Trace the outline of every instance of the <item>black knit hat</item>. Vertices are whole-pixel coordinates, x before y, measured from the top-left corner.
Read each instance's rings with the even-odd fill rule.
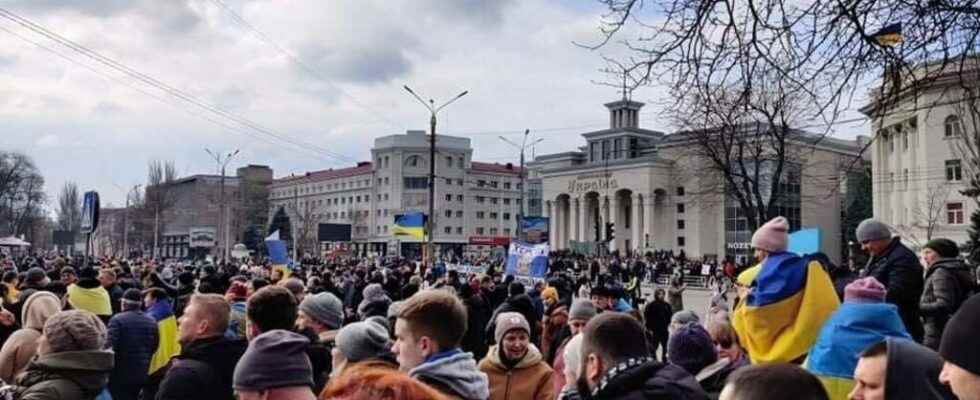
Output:
[[[952,363],[976,375],[980,375],[980,348],[976,341],[976,332],[980,331],[980,296],[973,296],[963,303],[959,309],[948,322],[943,334],[939,352],[945,361]]]
[[[944,258],[955,258],[959,256],[959,249],[957,244],[951,240],[943,238],[936,238],[938,239],[933,239],[926,243],[924,247],[934,251]]]
[[[313,387],[313,376],[311,363],[305,351],[310,343],[308,339],[298,334],[284,330],[273,330],[262,334],[251,341],[248,348],[235,367],[233,378],[233,386],[236,390],[255,391],[286,387],[301,386]]]

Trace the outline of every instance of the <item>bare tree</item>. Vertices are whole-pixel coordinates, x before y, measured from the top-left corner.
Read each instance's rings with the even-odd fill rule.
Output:
[[[897,224],[896,228],[903,237],[909,240],[914,244],[920,246],[931,240],[939,226],[943,224],[943,217],[945,217],[946,203],[952,191],[949,185],[942,183],[928,185],[924,200],[915,202],[909,209],[909,218],[905,224]]]
[[[58,197],[58,225],[61,230],[75,232],[79,231],[81,223],[81,196],[77,184],[72,181],[67,181],[63,186]]]
[[[43,235],[46,229],[42,229],[46,220],[44,208],[47,198],[43,189],[44,180],[32,159],[26,155],[14,152],[0,151],[0,222],[0,234],[24,235],[30,241],[34,242],[38,239],[37,235]]]
[[[159,240],[165,221],[161,221],[161,217],[162,213],[171,208],[174,204],[176,199],[168,186],[178,179],[178,173],[174,161],[169,161],[163,162],[159,160],[154,160],[149,162],[146,189],[143,201],[146,210],[152,218],[153,224],[152,228],[153,244],[153,248],[152,253],[154,257],[158,256],[159,246]]]
[[[289,213],[294,218],[295,240],[296,251],[297,255],[301,257],[307,252],[312,250],[316,252],[317,243],[316,236],[321,215],[321,210],[317,205],[316,201],[311,199],[303,200],[294,199],[295,201],[288,203]]]

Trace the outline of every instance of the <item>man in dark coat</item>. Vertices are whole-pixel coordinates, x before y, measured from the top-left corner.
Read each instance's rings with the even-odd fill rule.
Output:
[[[664,289],[657,288],[654,294],[654,300],[647,304],[643,310],[643,317],[647,331],[652,336],[651,351],[656,358],[657,348],[662,349],[662,354],[659,360],[666,361],[667,347],[669,333],[668,329],[673,313],[670,304],[665,301],[665,293]]]
[[[959,249],[955,242],[948,239],[933,239],[927,243],[922,251],[923,257],[928,269],[926,273],[924,290],[920,302],[920,310],[924,323],[924,337],[923,344],[931,349],[938,351],[945,326],[950,318],[967,298],[973,294],[975,285],[975,279],[972,272],[959,257]]]
[[[856,236],[865,251],[871,255],[867,266],[860,277],[873,277],[887,287],[886,301],[898,307],[900,316],[909,334],[918,342],[922,343],[924,332],[922,322],[920,321],[919,302],[924,286],[923,269],[916,254],[902,244],[899,237],[893,237],[888,226],[874,219],[868,219],[861,222],[856,231]]]
[[[114,366],[109,378],[109,391],[114,400],[137,400],[141,389],[147,380],[150,361],[159,344],[159,331],[156,321],[140,311],[142,296],[139,289],[130,289],[125,292],[120,300],[121,312],[110,319],[107,330],[107,347],[112,349],[115,357]]]
[[[220,294],[199,294],[192,296],[180,319],[178,338],[182,346],[181,354],[175,357],[160,386],[155,400],[235,400],[232,384],[235,366],[247,348],[246,340],[225,339],[224,334],[227,329],[230,310],[230,306]]]

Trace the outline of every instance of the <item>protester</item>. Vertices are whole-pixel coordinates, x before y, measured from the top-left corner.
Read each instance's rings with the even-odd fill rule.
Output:
[[[485,331],[492,311],[487,299],[480,291],[479,281],[475,279],[469,284],[461,286],[459,293],[460,297],[466,307],[467,323],[467,328],[461,346],[463,350],[474,354],[474,358],[481,359],[486,355],[488,348],[486,335]],[[396,308],[396,303],[400,306],[400,302],[395,302],[389,308],[388,316],[393,315],[391,309]],[[393,331],[394,321],[389,316],[391,330]]]
[[[45,323],[37,350],[37,357],[17,379],[14,398],[26,400],[92,400],[103,391],[113,366],[113,353],[103,349],[106,341],[106,330],[100,319],[93,313],[82,310],[61,311],[50,317]]]
[[[922,400],[956,400],[951,391],[939,381],[939,375],[942,368],[942,360],[935,352],[908,339],[890,338],[875,343],[860,353],[860,358],[854,370],[854,387],[849,396],[853,400],[879,400],[903,398]]]
[[[297,302],[300,303],[303,301],[306,294],[306,288],[302,280],[294,277],[289,278],[284,280],[279,281],[278,285],[283,287],[290,291],[293,295]]]
[[[754,400],[777,399],[806,400],[829,400],[827,394],[817,378],[798,366],[785,363],[769,363],[742,368],[730,376],[719,398],[721,400]]]
[[[670,338],[668,345],[668,359],[671,364],[679,366],[692,375],[709,395],[716,398],[723,388],[726,378],[737,368],[729,358],[719,358],[710,334],[698,323],[692,322],[678,328]]]
[[[332,348],[332,369],[330,373],[331,378],[338,376],[345,370],[356,365],[368,365],[373,367],[382,368],[398,369],[397,361],[391,350],[393,344],[386,326],[379,322],[371,320],[355,322],[345,326],[338,331],[335,341],[337,345]]]
[[[980,296],[975,295],[965,302],[949,321],[944,331],[939,352],[945,362],[939,378],[941,382],[950,386],[953,393],[961,400],[980,400],[980,348],[977,344],[977,332],[980,332]]]
[[[670,283],[667,292],[667,298],[672,310],[675,312],[684,310],[683,294],[687,287],[683,280],[681,275],[675,275],[670,278]]]
[[[229,303],[230,307],[229,325],[224,335],[232,339],[245,339],[247,336],[246,328],[247,322],[247,285],[242,281],[232,281],[228,289],[225,294],[225,300]]]
[[[150,362],[159,344],[159,331],[156,321],[140,311],[141,299],[141,292],[137,289],[127,289],[120,300],[121,312],[110,319],[107,330],[107,348],[111,348],[114,354],[114,367],[109,379],[109,392],[114,400],[137,400],[141,390],[147,381]]]
[[[144,302],[146,309],[146,315],[154,319],[158,328],[159,343],[150,363],[149,370],[151,377],[169,363],[171,358],[180,353],[181,348],[179,343],[177,321],[174,315],[170,299],[164,290],[160,288],[150,288],[144,292]],[[154,380],[159,383],[163,376],[156,376]],[[151,394],[156,392],[151,389]]]
[[[61,310],[61,302],[53,293],[39,290],[26,299],[23,306],[24,320],[23,328],[16,331],[4,342],[0,351],[0,380],[7,382],[13,382],[15,377],[25,369],[30,361],[35,356],[46,321]]]
[[[358,306],[357,311],[358,319],[363,320],[372,316],[386,316],[387,310],[392,301],[386,293],[381,285],[377,283],[373,283],[366,286],[363,290],[363,299]]]
[[[930,240],[922,251],[922,257],[926,267],[925,284],[919,304],[920,312],[923,318],[924,335],[923,340],[924,345],[934,350],[939,349],[943,331],[948,320],[958,309],[963,302],[974,292],[976,280],[969,268],[959,257],[959,249],[955,242],[942,238]]]
[[[75,309],[90,311],[98,316],[106,323],[113,313],[109,293],[102,287],[95,269],[91,267],[86,267],[81,269],[78,281],[67,285],[67,302]]]
[[[120,302],[124,292],[123,288],[116,284],[117,277],[115,271],[110,268],[102,268],[98,274],[98,279],[103,289],[105,289],[109,296],[111,307],[113,314],[119,313],[121,310]]]
[[[582,397],[578,392],[577,383],[581,375],[581,354],[582,334],[577,334],[571,338],[563,349],[562,356],[567,364],[560,379],[556,376],[554,380],[563,382],[562,386],[559,391],[558,400],[577,400]]]
[[[373,368],[369,366],[357,366],[347,370],[340,376],[331,380],[330,384],[321,394],[320,399],[325,400],[443,400],[448,399],[435,389],[408,376],[401,372],[392,371],[386,368]]]
[[[584,298],[578,298],[573,301],[569,313],[568,321],[567,323],[569,336],[557,347],[555,359],[552,364],[554,371],[553,385],[556,392],[562,391],[569,383],[574,384],[575,382],[566,382],[565,377],[565,368],[578,368],[578,365],[568,365],[567,361],[564,357],[565,352],[564,349],[568,344],[573,336],[579,335],[590,320],[598,314],[592,302]]]
[[[714,343],[719,358],[727,358],[735,368],[739,368],[750,364],[748,358],[740,344],[736,333],[730,322],[721,318],[717,318],[706,324],[705,327]]]
[[[860,277],[872,276],[884,285],[887,290],[886,301],[897,306],[907,331],[918,343],[923,340],[924,331],[920,320],[919,305],[924,286],[923,269],[914,253],[901,243],[901,238],[892,236],[890,228],[885,224],[874,219],[866,219],[859,224],[856,230],[856,237],[861,244],[863,250],[869,253],[871,257]]]
[[[581,352],[582,362],[582,369],[578,384],[579,394],[592,399],[629,399],[668,398],[676,400],[697,399],[707,399],[707,395],[692,376],[682,368],[674,365],[660,363],[652,357],[646,344],[643,326],[633,318],[623,313],[606,312],[594,317],[585,327]]]
[[[545,363],[539,350],[530,341],[530,326],[521,314],[514,312],[506,312],[498,315],[496,323],[495,336],[496,345],[491,346],[486,357],[479,363],[479,369],[489,377],[490,400],[530,399],[541,400],[553,400],[556,394],[551,381],[553,370]]]
[[[645,305],[643,312],[643,318],[647,331],[652,338],[651,349],[655,357],[659,348],[661,352],[660,360],[666,361],[667,346],[669,334],[668,328],[670,324],[673,311],[669,303],[664,300],[665,292],[662,288],[657,288],[654,293],[654,299]]]
[[[542,294],[546,307],[544,319],[542,322],[542,334],[540,350],[548,362],[553,362],[553,358],[548,360],[549,356],[555,353],[556,348],[565,337],[569,333],[561,331],[567,328],[569,304],[557,302],[557,291],[552,287],[548,287]],[[550,297],[544,298],[547,293]],[[552,299],[551,295],[555,296],[553,302]],[[559,343],[554,342],[559,341]]]
[[[403,303],[395,327],[396,340],[392,350],[396,354],[400,370],[407,372],[412,377],[432,386],[447,397],[465,399],[486,399],[490,396],[487,375],[479,371],[471,353],[465,353],[458,349],[467,325],[464,305],[455,296],[443,290],[425,290],[417,293]]]
[[[160,386],[156,399],[161,400],[195,399],[208,400],[236,400],[231,388],[232,376],[236,364],[245,352],[246,341],[225,338],[230,310],[229,306],[222,296],[214,294],[195,294],[191,298],[179,322],[179,341],[182,347],[181,353],[174,358],[173,364],[167,372]]]
[[[700,317],[694,311],[688,310],[681,310],[676,312],[672,315],[670,319],[670,323],[668,327],[668,331],[671,336],[677,329],[690,323],[700,323]]]
[[[314,324],[311,320],[330,320],[338,317],[337,298],[321,297],[330,293],[323,293],[305,298],[303,307],[298,306],[294,297],[287,289],[277,286],[265,286],[248,298],[247,307],[248,328],[247,335],[250,341],[262,333],[277,329],[291,331],[298,325],[316,330],[325,328]],[[312,338],[319,342],[308,344],[306,353],[312,365],[314,390],[321,390],[326,384],[332,364],[329,347],[332,347],[332,343],[322,343],[328,331],[322,330]],[[305,314],[311,318],[299,318],[299,309],[303,309]],[[339,327],[341,323],[337,322],[335,326]]]
[[[305,353],[310,343],[304,336],[289,331],[276,329],[258,335],[252,339],[237,365],[228,373],[233,375],[233,386],[239,400],[311,400],[316,398],[313,392],[313,370],[309,359]]]
[[[814,342],[824,322],[840,304],[829,277],[820,263],[813,259],[787,252],[789,223],[785,217],[776,217],[762,226],[753,234],[752,245],[760,262],[758,272],[751,284],[752,288],[736,308],[732,317],[732,324],[753,363],[782,362],[801,363]]]

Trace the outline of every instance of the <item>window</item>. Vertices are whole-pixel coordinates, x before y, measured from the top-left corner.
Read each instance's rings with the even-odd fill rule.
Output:
[[[386,235],[388,232],[388,226],[386,225],[384,226],[383,227],[383,231]]]
[[[497,204],[498,202],[498,198],[494,197],[491,197],[490,199],[490,203],[493,204]]]
[[[386,216],[388,216],[388,209],[384,209],[383,211],[383,215]]]
[[[385,185],[389,185],[389,178],[387,177],[384,178],[384,183]]]
[[[907,151],[909,148],[909,133],[910,132],[906,131],[903,134],[903,151]]]
[[[483,227],[477,227],[475,230],[476,234],[479,235],[484,235],[484,231],[485,232]]]
[[[450,178],[445,178],[445,184],[448,185],[452,185],[452,179]]]
[[[389,158],[390,157],[386,156],[384,158],[384,168],[388,168],[389,166]]]
[[[451,218],[453,213],[452,210],[447,210],[446,209],[445,214],[447,218]]]
[[[908,189],[909,181],[909,172],[907,168],[906,167],[903,171],[903,175],[904,187],[906,189]]]
[[[637,138],[633,137],[629,138],[629,158],[637,158],[638,156],[638,142]]]
[[[383,212],[379,209],[377,210],[376,211],[376,216],[379,217],[381,216],[381,212]]]
[[[356,197],[356,202],[359,203],[361,202],[361,196],[359,195],[357,196]]]
[[[458,186],[463,186],[464,184],[464,180],[462,179],[458,179],[457,182]]]
[[[947,181],[962,181],[962,169],[960,160],[945,160],[946,172],[946,177]]]
[[[964,216],[963,203],[955,202],[957,203],[947,203],[946,207],[947,215],[947,224],[964,224]]]
[[[460,194],[461,195],[457,195],[457,201],[462,202],[464,201],[464,195]]]
[[[675,206],[677,207],[677,212],[678,214],[682,214],[685,213],[685,204],[683,203],[679,203]]]
[[[589,144],[590,150],[590,162],[598,161],[599,157],[597,153],[598,151],[598,147],[596,142],[593,142]]]
[[[453,157],[449,156],[447,156],[446,159],[447,168],[452,168],[453,164]]]
[[[462,210],[458,210],[455,212],[456,218],[463,218],[463,212]]]
[[[493,188],[498,188],[498,181],[490,181],[490,187]]]
[[[677,237],[677,245],[680,247],[684,247],[686,242],[685,237],[681,236],[679,237]]]
[[[601,142],[601,159],[603,160],[607,160],[609,156],[609,144],[608,140],[605,140]]]
[[[511,214],[509,213],[503,213],[503,219],[506,220],[510,220]]]
[[[463,157],[459,157],[461,158],[458,158],[458,162],[457,166],[459,169],[463,169],[465,164],[465,160]],[[459,231],[460,235],[462,233],[461,230],[462,230],[460,227]]]
[[[414,156],[410,156],[406,159],[405,166],[412,167],[420,167],[424,166],[424,164],[421,157],[417,155],[412,155]]]
[[[685,188],[682,186],[680,186],[676,188],[676,195],[679,196],[684,196],[685,194]]]
[[[495,236],[498,234],[498,228],[490,228],[490,235]]]
[[[448,226],[444,228],[444,233],[447,234],[451,234],[452,232],[452,227],[448,227]]]
[[[427,177],[404,177],[403,179],[404,189],[424,189],[428,188],[428,181]]]
[[[685,229],[685,220],[680,219],[678,220],[677,221],[677,228],[678,230],[682,230]]]
[[[382,178],[377,178],[377,184],[380,185],[382,184]]]
[[[962,125],[958,116],[950,115],[945,120],[945,137],[959,137],[962,133]]]
[[[511,189],[511,183],[509,182],[504,182],[503,185],[503,189]]]
[[[476,212],[476,218],[479,219],[484,219],[485,217],[485,212],[481,211],[477,211],[479,212]]]
[[[456,234],[458,235],[462,235],[463,233],[463,228],[461,227],[457,227],[456,230]]]
[[[476,202],[479,204],[481,204],[485,202],[485,197],[481,196],[476,196]]]
[[[486,181],[484,180],[478,180],[477,182],[477,186],[480,187],[485,187],[486,185]]]
[[[446,194],[445,197],[447,202],[451,202],[453,197],[452,194]]]
[[[504,231],[504,235],[506,236],[510,236],[511,234],[511,229],[509,228],[505,228]]]
[[[490,212],[490,214],[489,214],[491,219],[497,219],[499,215],[497,212]]]
[[[613,158],[617,159],[621,158],[623,149],[622,148],[622,140],[621,138],[618,138],[614,139],[614,156]]]
[[[504,198],[503,200],[503,204],[505,205],[509,205],[511,203],[511,199],[507,198]]]
[[[390,194],[386,193],[384,195],[384,199],[386,202],[389,198],[389,195]]]

